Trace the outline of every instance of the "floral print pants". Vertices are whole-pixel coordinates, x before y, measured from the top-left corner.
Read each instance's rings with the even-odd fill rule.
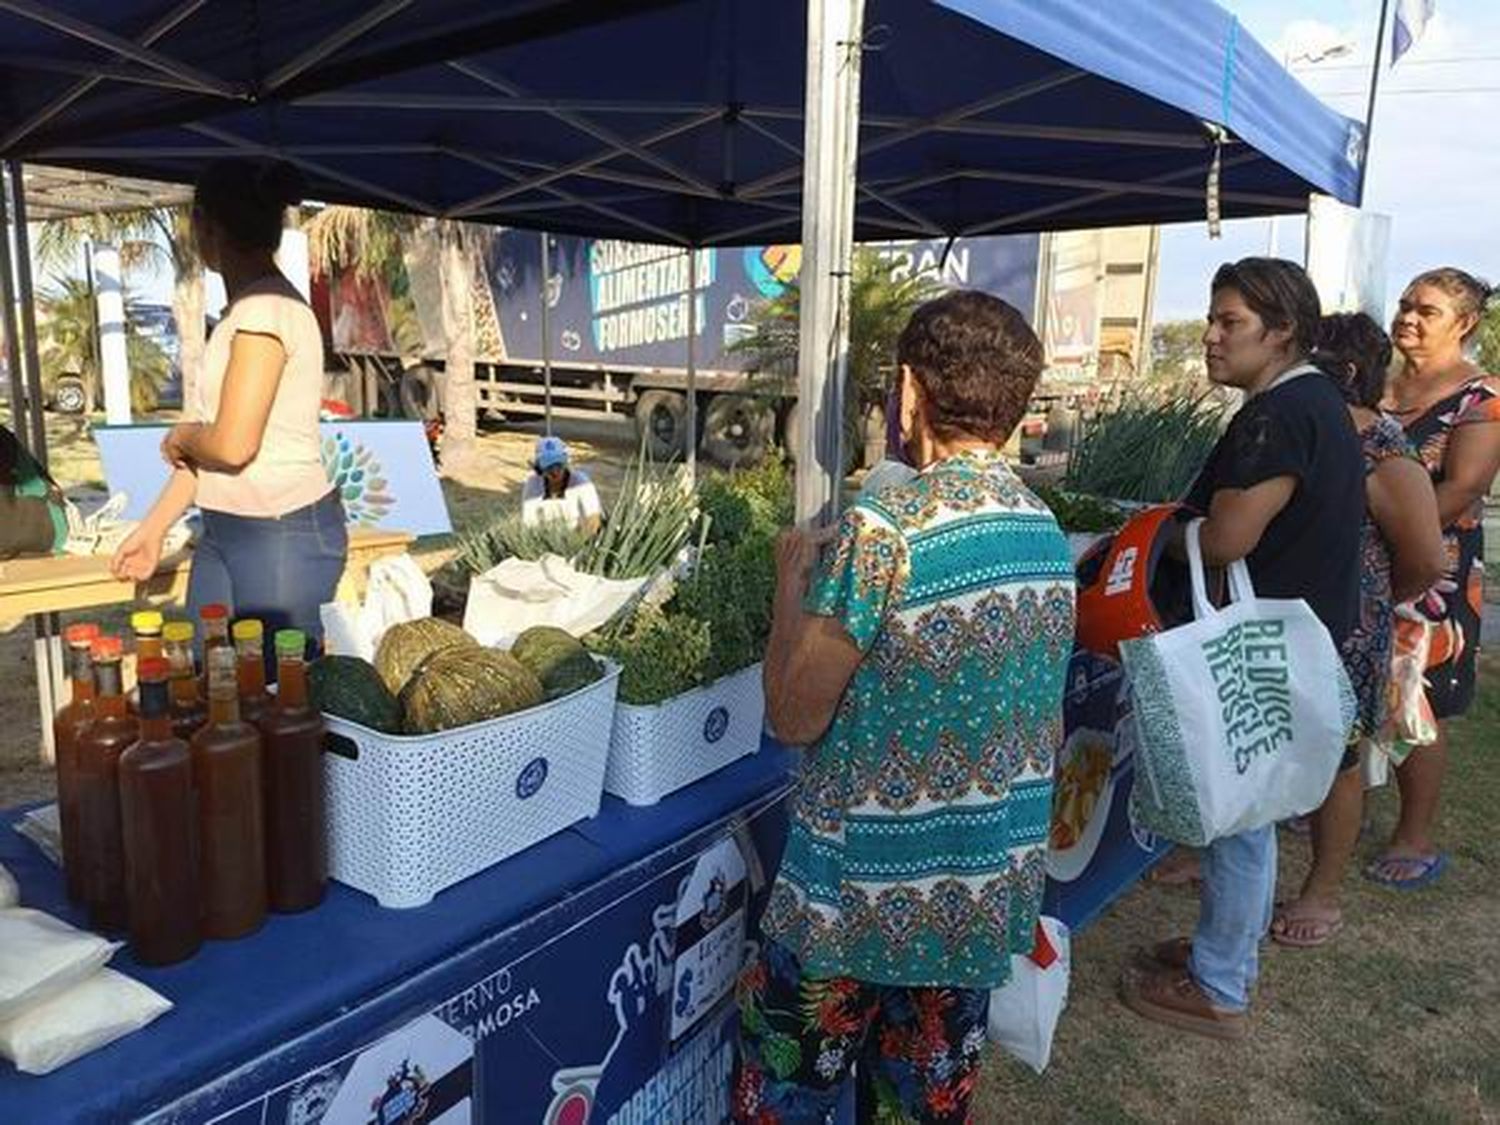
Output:
[[[737,985],[742,1030],[732,1089],[733,1121],[755,1125],[809,1125],[832,1120],[844,1080],[856,1070],[857,1119],[862,1123],[966,1123],[986,1037],[988,991],[980,989],[883,986],[845,978],[813,979],[804,975],[794,955],[773,941],[748,966]]]

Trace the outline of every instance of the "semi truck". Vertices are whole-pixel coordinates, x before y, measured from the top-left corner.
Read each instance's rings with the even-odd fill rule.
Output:
[[[493,419],[538,417],[630,419],[656,458],[682,454],[688,440],[689,332],[692,328],[698,448],[711,460],[729,465],[754,461],[777,439],[786,440],[801,422],[792,386],[771,386],[747,373],[749,357],[733,345],[751,334],[763,303],[782,294],[801,268],[800,246],[776,245],[692,251],[656,245],[549,235],[512,229],[476,230],[466,257],[473,320],[476,397],[481,416]],[[443,409],[445,342],[438,236],[429,224],[404,237],[400,263],[376,276],[349,270],[312,276],[313,301],[341,374],[336,393],[355,413],[431,418]],[[1030,235],[869,244],[896,277],[927,273],[946,285],[976,288],[999,295],[1043,325],[1053,301],[1047,291],[1058,237]],[[1076,297],[1064,314],[1077,320]]]

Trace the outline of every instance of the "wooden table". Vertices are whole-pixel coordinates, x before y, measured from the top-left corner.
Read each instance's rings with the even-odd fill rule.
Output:
[[[36,664],[44,759],[52,760],[52,717],[63,703],[63,690],[67,677],[55,617],[58,613],[113,606],[178,604],[185,601],[192,553],[191,548],[164,559],[152,579],[141,583],[119,580],[110,573],[108,556],[32,558],[0,561],[0,619],[37,618]],[[378,558],[399,554],[409,548],[414,536],[405,532],[351,528],[346,568],[337,592],[338,600],[356,600],[362,595],[369,564]]]

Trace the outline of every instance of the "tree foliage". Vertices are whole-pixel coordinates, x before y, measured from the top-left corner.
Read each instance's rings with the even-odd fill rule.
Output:
[[[1205,374],[1203,339],[1204,324],[1198,320],[1178,320],[1160,323],[1154,326],[1152,333],[1152,378],[1170,382],[1195,382]]]
[[[60,376],[74,374],[82,377],[95,403],[103,397],[102,372],[95,321],[95,297],[85,282],[68,278],[39,296],[39,351],[44,389],[50,397]],[[134,413],[150,413],[157,408],[162,391],[170,378],[170,363],[166,355],[155,343],[136,329],[132,314],[136,303],[126,300],[126,342],[132,409]]]

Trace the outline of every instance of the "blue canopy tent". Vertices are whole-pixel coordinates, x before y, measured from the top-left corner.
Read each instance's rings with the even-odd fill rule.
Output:
[[[175,181],[191,179],[206,159],[234,153],[275,153],[301,166],[316,198],[505,225],[689,246],[804,242],[802,400],[819,404],[799,462],[826,470],[799,504],[805,516],[827,507],[839,463],[840,316],[850,239],[933,237],[1273,214],[1304,210],[1311,191],[1357,201],[1361,127],[1331,111],[1298,84],[1221,7],[1204,0],[617,0],[607,5],[564,0],[114,0],[0,0],[0,157]]]

